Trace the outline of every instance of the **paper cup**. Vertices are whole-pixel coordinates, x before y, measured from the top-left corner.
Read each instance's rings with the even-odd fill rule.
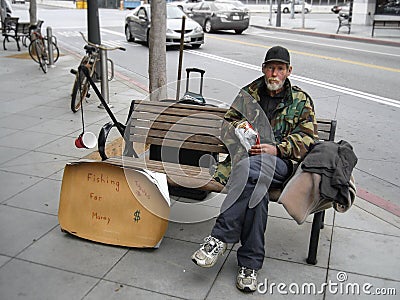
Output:
[[[80,134],[78,138],[75,141],[75,146],[78,148],[84,148],[88,149],[93,148],[97,145],[97,139],[95,135],[91,132],[85,132],[81,134]]]

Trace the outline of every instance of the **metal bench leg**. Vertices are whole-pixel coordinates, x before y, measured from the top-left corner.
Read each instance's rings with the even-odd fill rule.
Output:
[[[323,211],[322,212],[321,224],[320,229],[323,229],[324,227],[325,212],[325,210]]]
[[[309,264],[315,265],[317,263],[317,259],[316,259],[318,247],[320,228],[321,230],[321,224],[323,217],[323,213],[325,212],[319,212],[314,214],[314,216],[312,226],[310,239],[308,256],[306,261]]]

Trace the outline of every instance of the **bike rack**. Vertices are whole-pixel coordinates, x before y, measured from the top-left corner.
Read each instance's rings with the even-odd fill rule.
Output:
[[[51,27],[47,27],[46,29],[47,33],[47,37],[48,51],[48,57],[49,61],[48,66],[51,67],[55,67],[54,63],[53,46],[53,40],[52,29]]]
[[[101,49],[100,50],[100,54],[101,74],[101,93],[106,103],[111,107],[112,107],[109,103],[109,94],[108,75],[107,56],[107,50]],[[104,106],[102,103],[97,107],[100,108],[104,108]]]

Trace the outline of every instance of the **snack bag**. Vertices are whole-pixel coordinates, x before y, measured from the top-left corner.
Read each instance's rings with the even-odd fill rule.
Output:
[[[249,122],[245,121],[241,123],[235,128],[235,133],[242,145],[245,147],[246,151],[249,151],[252,145],[260,144],[259,134],[255,131]]]

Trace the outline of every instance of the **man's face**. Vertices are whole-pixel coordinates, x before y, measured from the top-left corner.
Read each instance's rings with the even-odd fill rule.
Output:
[[[288,66],[284,63],[280,62],[267,62],[269,63],[264,63],[263,66],[262,70],[265,76],[265,80],[267,85],[268,90],[276,92],[279,92],[283,87],[284,83],[286,79],[291,73],[292,67]]]

